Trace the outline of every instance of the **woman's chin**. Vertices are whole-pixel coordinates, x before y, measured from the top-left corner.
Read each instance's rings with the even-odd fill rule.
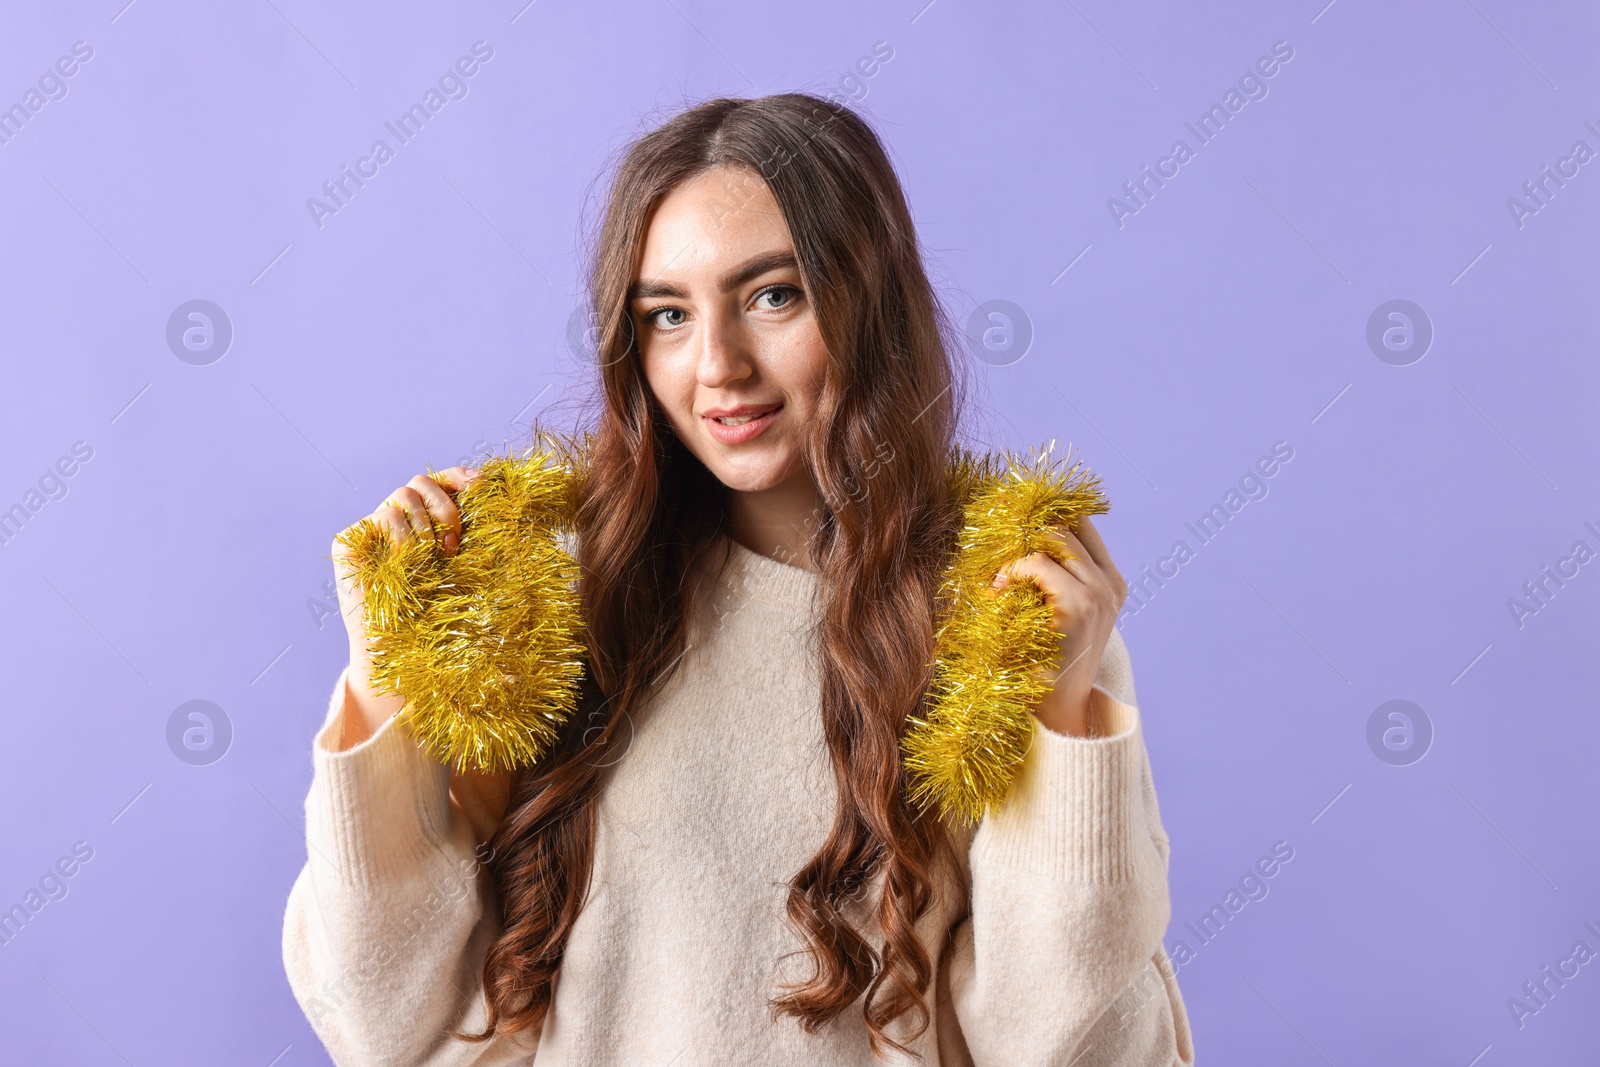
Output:
[[[729,490],[745,493],[758,493],[775,488],[782,483],[783,479],[776,477],[761,477],[738,473],[717,473],[718,480]]]
[[[788,478],[790,464],[783,461],[783,456],[746,456],[731,460],[723,455],[707,466],[724,486],[733,491],[752,493],[773,489],[783,484]]]

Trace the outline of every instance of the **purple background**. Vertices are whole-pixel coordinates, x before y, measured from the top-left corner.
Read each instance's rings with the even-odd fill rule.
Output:
[[[1115,4],[842,3],[775,6],[703,2],[347,5],[110,1],[9,7],[0,26],[0,106],[18,100],[79,39],[94,55],[0,150],[0,306],[6,362],[0,509],[19,502],[78,440],[94,454],[0,549],[9,725],[0,766],[0,907],[19,901],[77,840],[95,854],[0,952],[6,1058],[13,1063],[313,1065],[328,1061],[285,984],[279,946],[283,902],[301,863],[311,741],[346,649],[324,599],[330,537],[425,465],[448,466],[584,387],[584,364],[568,345],[583,207],[612,152],[688,99],[832,87],[881,40],[894,57],[853,89],[893,150],[942,291],[961,320],[994,298],[1023,308],[1034,340],[976,362],[991,444],[1071,440],[1104,480],[1115,507],[1098,525],[1130,579],[1185,540],[1196,553],[1125,625],[1172,854],[1172,946],[1278,840],[1295,856],[1179,974],[1202,1063],[1502,1065],[1594,1062],[1600,962],[1590,963],[1519,1031],[1505,1002],[1600,923],[1594,640],[1600,564],[1588,563],[1520,627],[1507,602],[1581,540],[1600,550],[1594,426],[1599,163],[1589,163],[1519,228],[1506,202],[1580,140],[1600,151],[1599,14],[1582,2]],[[305,203],[480,38],[495,57],[320,230]],[[198,297],[222,306],[235,332],[226,356],[204,367],[178,360],[164,337],[173,310]],[[1367,719],[1389,699],[1415,701],[1435,731],[1425,759],[1391,766],[1368,747]],[[1436,334],[1420,361],[1392,366],[1367,346],[1368,316],[1396,297],[1421,306]],[[221,761],[193,767],[168,749],[167,719],[193,698],[220,705],[235,734]],[[1295,53],[1209,145],[1185,130],[1280,40]],[[1294,454],[1209,545],[1186,529],[1281,440]],[[1106,202],[1182,137],[1196,155],[1119,229]]]

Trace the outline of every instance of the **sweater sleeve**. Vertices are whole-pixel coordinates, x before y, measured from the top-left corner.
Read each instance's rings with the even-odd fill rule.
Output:
[[[340,673],[326,721],[313,741],[313,779],[306,803],[307,862],[289,893],[281,945],[289,985],[313,1028],[338,1067],[486,1067],[531,1061],[534,1039],[522,1035],[472,1044],[447,1035],[447,1027],[481,1032],[486,1016],[480,969],[499,927],[482,852],[464,815],[449,802],[449,769],[427,756],[393,717],[364,742],[338,752],[326,746],[341,735],[346,674]]]
[[[970,849],[971,909],[953,933],[947,959],[949,987],[963,1040],[976,1067],[1100,1067],[1169,1067],[1194,1064],[1191,1033],[1173,967],[1161,943],[1172,913],[1167,883],[1168,839],[1161,824],[1125,644],[1113,629],[1091,695],[1097,715],[1121,728],[1109,736],[1086,738],[1058,734],[1040,725],[1006,802],[979,824]]]

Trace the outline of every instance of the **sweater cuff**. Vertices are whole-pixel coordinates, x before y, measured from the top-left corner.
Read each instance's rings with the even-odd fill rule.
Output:
[[[1056,881],[1079,884],[1121,884],[1134,878],[1141,833],[1148,848],[1148,832],[1143,829],[1142,788],[1143,740],[1138,707],[1120,702],[1097,686],[1092,693],[1102,720],[1123,728],[1110,736],[1080,737],[1057,733],[1036,723],[1030,748],[1003,804],[985,818],[973,843],[974,861],[1032,871]]]
[[[312,855],[332,863],[345,883],[361,887],[393,882],[399,873],[428,863],[446,851],[443,844],[449,827],[449,768],[428,756],[409,736],[398,715],[392,716],[371,736],[343,751],[329,750],[341,738],[348,667],[337,679],[325,723],[313,739],[313,780],[306,802],[307,842]]]

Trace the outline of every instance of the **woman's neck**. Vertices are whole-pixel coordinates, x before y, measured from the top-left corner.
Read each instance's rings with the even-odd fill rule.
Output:
[[[729,490],[727,501],[727,532],[732,539],[750,550],[788,564],[812,571],[819,569],[809,554],[809,541],[823,514],[821,499],[808,474],[802,472],[797,476],[764,490],[752,491]]]

